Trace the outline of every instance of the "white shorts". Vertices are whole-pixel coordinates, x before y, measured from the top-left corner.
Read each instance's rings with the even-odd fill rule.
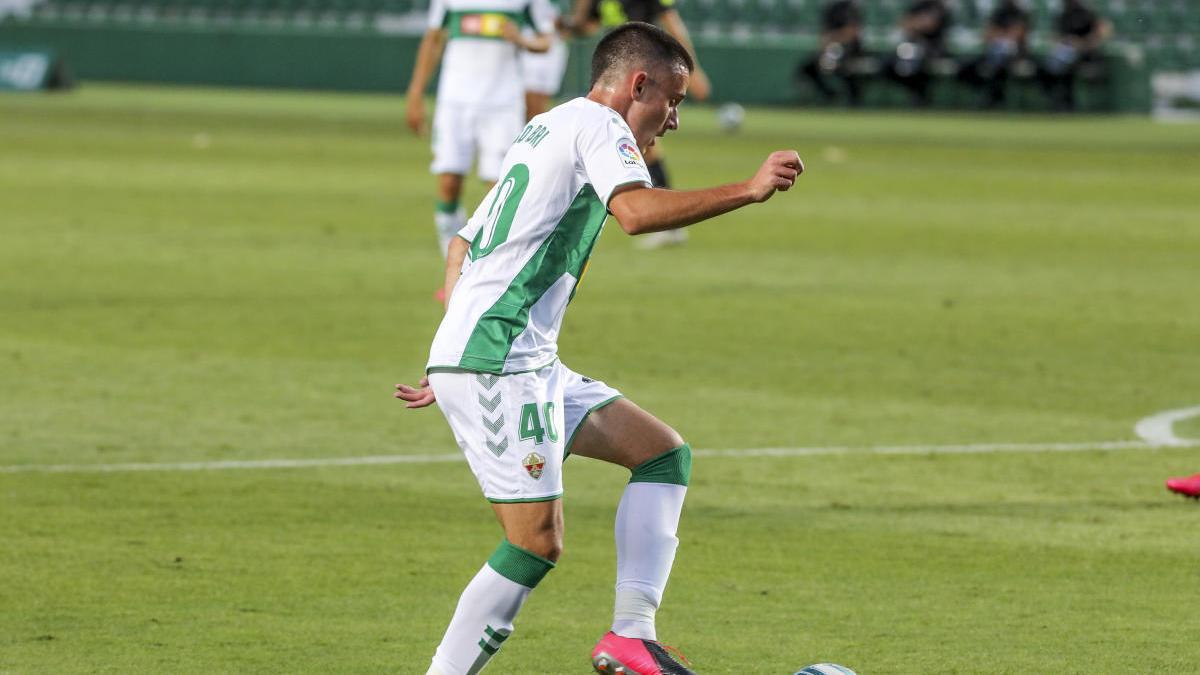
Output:
[[[432,132],[433,161],[429,170],[436,175],[446,173],[467,175],[478,154],[477,175],[485,181],[497,181],[503,158],[513,141],[521,132],[525,125],[523,100],[514,106],[494,107],[475,107],[437,101]]]
[[[438,403],[486,498],[493,503],[549,501],[561,497],[563,491],[562,466],[573,437],[590,413],[620,398],[620,392],[601,382],[584,377],[557,362],[536,371],[509,375],[497,375],[460,371],[434,371],[428,376]]]
[[[520,52],[520,64],[525,91],[553,96],[559,93],[566,68],[569,54],[568,49],[564,41],[556,37],[552,41],[551,47],[546,53],[536,53],[525,51]]]

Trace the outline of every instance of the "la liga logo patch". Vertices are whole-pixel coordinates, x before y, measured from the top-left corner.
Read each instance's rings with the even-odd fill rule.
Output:
[[[623,162],[626,166],[635,166],[643,164],[643,160],[635,144],[630,139],[623,139],[617,142],[617,151]]]

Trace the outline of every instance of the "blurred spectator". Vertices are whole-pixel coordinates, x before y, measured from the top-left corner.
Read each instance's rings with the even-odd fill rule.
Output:
[[[855,72],[856,62],[863,54],[861,36],[863,19],[858,0],[830,0],[824,7],[821,14],[822,35],[820,51],[797,69],[797,79],[804,75],[809,79],[826,102],[832,102],[837,93],[826,78],[834,77],[842,80],[848,101],[851,106],[857,106],[861,99],[861,88],[860,75]]]
[[[903,15],[900,22],[904,38],[886,64],[885,73],[889,78],[908,89],[913,95],[915,103],[921,107],[929,104],[930,63],[945,55],[945,42],[952,20],[951,13],[943,0],[914,0]]]
[[[988,107],[997,107],[1004,103],[1007,82],[1012,66],[1027,55],[1027,39],[1031,24],[1030,14],[1018,0],[1002,0],[989,17],[983,33],[983,54],[965,62],[957,73],[960,80],[985,91],[985,102]]]
[[[26,17],[31,16],[33,8],[40,0],[0,0],[0,20],[10,15]]]
[[[1084,0],[1064,0],[1063,8],[1055,23],[1056,40],[1039,72],[1040,79],[1055,107],[1061,110],[1070,110],[1075,108],[1074,81],[1079,69],[1088,64],[1103,64],[1101,49],[1103,42],[1112,34],[1112,23],[1096,14]]]

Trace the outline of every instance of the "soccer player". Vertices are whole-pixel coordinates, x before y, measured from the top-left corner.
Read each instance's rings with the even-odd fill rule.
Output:
[[[992,108],[1003,105],[1006,95],[1006,86],[1011,68],[1019,60],[1026,56],[1028,49],[1027,39],[1031,24],[1030,14],[1019,0],[1001,0],[1000,4],[994,8],[983,31],[983,54],[964,62],[958,72],[959,80],[971,86],[984,89],[986,93],[986,106]]]
[[[848,105],[857,106],[861,100],[861,78],[855,71],[854,62],[862,57],[864,52],[862,42],[862,10],[857,0],[833,0],[825,5],[821,11],[821,48],[814,56],[797,69],[797,75],[807,76],[826,103],[832,102],[837,93],[826,80],[826,75],[835,75],[844,82]]]
[[[548,51],[541,53],[526,51],[522,52],[520,58],[521,71],[525,89],[524,95],[526,118],[530,119],[549,110],[553,97],[558,94],[565,73],[569,55],[567,44],[561,35],[556,31],[549,34],[550,44]],[[555,2],[553,7],[557,13],[562,8]],[[561,3],[566,0],[556,0]]]
[[[1103,64],[1102,45],[1113,33],[1112,23],[1103,18],[1083,0],[1065,0],[1062,9],[1055,22],[1056,41],[1039,71],[1039,80],[1057,110],[1073,110],[1075,106],[1074,82],[1078,70],[1087,63]]]
[[[946,51],[946,41],[952,21],[951,13],[944,0],[913,0],[901,18],[900,25],[904,38],[885,65],[884,72],[887,77],[910,91],[917,106],[924,107],[930,104],[930,66],[932,61],[943,56]]]
[[[658,24],[688,49],[696,65],[689,87],[689,95],[700,101],[706,100],[711,92],[711,83],[701,67],[687,29],[675,6],[677,0],[576,0],[574,10],[566,26],[577,35],[590,35],[602,29],[611,29],[630,21],[635,21]],[[686,243],[686,230],[680,229],[653,233],[642,238],[640,244],[642,248],[656,248]],[[645,159],[656,187],[670,188],[670,183],[660,148],[647,150]]]
[[[424,91],[444,51],[433,122],[433,160],[430,169],[437,177],[437,199],[434,216],[441,249],[444,255],[452,236],[465,225],[465,215],[459,205],[464,178],[478,154],[477,175],[488,184],[497,180],[500,164],[508,145],[525,124],[524,97],[517,55],[523,50],[546,52],[556,13],[547,0],[431,0],[427,30],[422,39],[407,94],[406,124],[416,133],[422,133],[425,125]],[[533,33],[523,33],[520,26],[532,22]]]
[[[796,151],[774,151],[749,180],[704,190],[676,191],[654,188],[642,155],[660,136],[679,127],[678,107],[685,96],[695,64],[688,50],[663,30],[645,23],[630,23],[613,30],[599,44],[592,58],[590,92],[531,120],[509,149],[501,168],[502,176],[451,244],[447,267],[448,310],[434,338],[424,378],[418,387],[399,385],[396,395],[412,409],[438,403],[506,537],[464,590],[428,672],[433,675],[458,675],[479,671],[511,635],[518,610],[562,554],[562,465],[567,453],[619,464],[632,472],[616,514],[617,577],[612,628],[596,645],[592,657],[597,672],[638,674],[690,673],[657,643],[655,620],[677,549],[676,531],[691,472],[691,450],[676,431],[604,383],[573,372],[558,360],[556,344],[562,320],[608,214],[615,216],[622,230],[631,235],[681,228],[768,198],[792,186],[804,167]]]

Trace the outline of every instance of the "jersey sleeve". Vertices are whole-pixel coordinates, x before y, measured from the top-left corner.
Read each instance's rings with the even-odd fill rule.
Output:
[[[430,2],[428,19],[427,24],[427,29],[436,29],[443,28],[446,18],[447,13],[444,0],[431,0]]]
[[[474,238],[479,232],[485,222],[483,218],[477,218],[473,216],[468,219],[466,223],[455,235],[464,239],[468,242],[473,242]]]
[[[555,30],[555,20],[559,14],[558,10],[551,0],[531,0],[528,11],[531,24],[534,30],[542,34],[552,34]]]
[[[617,187],[633,183],[643,184],[647,187],[652,186],[652,181],[645,163],[638,148],[627,127],[615,114],[604,119],[585,120],[577,136],[577,149],[585,174],[602,203],[606,205]]]

